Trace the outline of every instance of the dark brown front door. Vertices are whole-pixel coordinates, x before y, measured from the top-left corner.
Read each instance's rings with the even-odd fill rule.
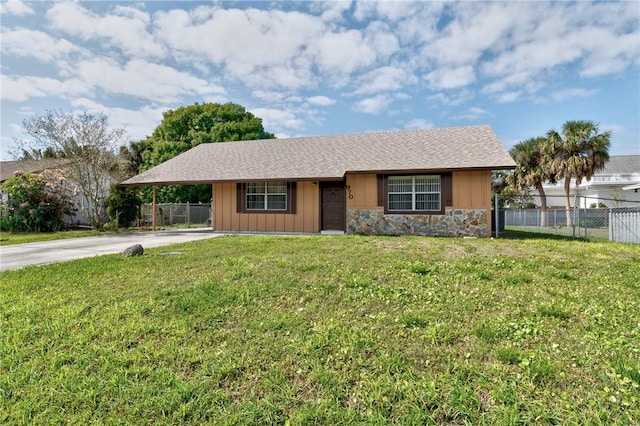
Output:
[[[345,191],[343,182],[327,182],[321,184],[322,192],[322,230],[345,230]]]

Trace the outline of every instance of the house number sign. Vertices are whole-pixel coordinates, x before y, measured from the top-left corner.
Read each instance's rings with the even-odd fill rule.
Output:
[[[346,185],[348,199],[352,199],[354,198],[352,192],[351,187],[350,185]]]

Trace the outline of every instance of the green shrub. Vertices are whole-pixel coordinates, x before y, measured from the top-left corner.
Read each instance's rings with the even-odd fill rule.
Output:
[[[64,224],[64,216],[73,214],[75,207],[72,197],[72,187],[67,183],[65,178],[52,172],[47,172],[40,175],[30,173],[20,174],[8,179],[2,184],[2,188],[8,196],[8,203],[3,207],[1,227],[10,231],[25,232],[39,232],[58,231]]]
[[[129,227],[139,216],[139,209],[142,202],[138,194],[137,189],[115,184],[110,187],[110,192],[105,201],[107,208],[107,212],[111,220],[119,228]]]

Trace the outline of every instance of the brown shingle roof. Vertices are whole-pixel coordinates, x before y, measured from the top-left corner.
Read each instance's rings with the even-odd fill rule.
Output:
[[[47,169],[58,167],[64,163],[64,160],[50,159],[46,159],[44,160],[28,160],[6,161],[0,162],[0,182],[3,182],[7,179],[15,176],[17,172],[24,173],[36,173],[41,172]]]
[[[124,182],[129,185],[150,184],[226,182],[230,181],[330,179],[342,179],[346,172],[438,171],[462,169],[503,169],[515,167],[515,164],[489,125],[478,126],[339,135],[202,144]]]

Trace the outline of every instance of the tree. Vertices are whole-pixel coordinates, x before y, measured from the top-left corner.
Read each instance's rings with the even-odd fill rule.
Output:
[[[262,120],[246,110],[243,106],[232,103],[221,104],[215,103],[197,103],[190,106],[182,107],[164,112],[162,121],[153,132],[151,136],[144,140],[131,145],[130,153],[125,153],[137,173],[150,169],[200,144],[229,141],[264,139],[270,139],[276,137],[271,133],[266,132],[263,127]],[[158,202],[209,202],[211,198],[211,185],[176,186],[161,187],[158,192]]]
[[[492,171],[492,206],[494,205],[495,201],[494,197],[498,197],[499,208],[519,206],[522,208],[524,205],[524,200],[530,200],[529,188],[519,188],[510,183],[510,177],[513,172],[503,171]]]
[[[7,216],[2,218],[2,228],[6,228],[12,231],[35,232],[58,231],[64,224],[64,215],[71,215],[74,211],[74,204],[72,200],[72,187],[68,185],[64,177],[52,171],[47,171],[42,174],[19,174],[6,180],[2,185],[2,189],[8,195]]]
[[[142,203],[136,188],[127,187],[115,184],[110,187],[110,192],[105,201],[107,208],[107,212],[112,222],[116,224],[118,228],[124,228],[130,226],[133,221],[138,217],[139,209]]]
[[[33,148],[32,150],[23,149],[22,154],[20,157],[20,160],[42,160],[49,159],[62,158],[62,154],[55,151],[53,147],[49,146],[45,148],[45,150]]]
[[[568,227],[572,225],[571,214],[570,190],[571,180],[574,177],[576,186],[580,185],[583,179],[589,181],[595,172],[603,169],[609,158],[608,150],[610,146],[611,131],[607,131],[600,133],[597,125],[593,121],[581,120],[565,122],[560,133],[551,129],[547,134],[547,141],[544,148],[545,154],[552,157],[550,169],[558,179],[564,178],[564,188],[567,223]]]
[[[525,190],[531,187],[535,187],[539,194],[541,202],[541,213],[540,226],[546,227],[547,198],[543,187],[543,183],[548,182],[555,183],[555,174],[550,171],[551,157],[544,154],[544,148],[547,141],[543,136],[526,140],[515,145],[509,152],[516,163],[516,167],[512,174],[508,175],[506,179],[508,184],[520,189]]]
[[[84,201],[79,209],[94,229],[99,229],[103,226],[105,214],[104,198],[111,183],[118,171],[118,158],[115,154],[115,149],[121,142],[125,135],[124,129],[114,129],[109,126],[108,117],[104,114],[79,113],[75,114],[50,109],[44,115],[31,117],[23,121],[24,131],[32,140],[20,141],[23,152],[54,152],[60,158],[66,159],[62,170],[66,178],[75,183]]]

